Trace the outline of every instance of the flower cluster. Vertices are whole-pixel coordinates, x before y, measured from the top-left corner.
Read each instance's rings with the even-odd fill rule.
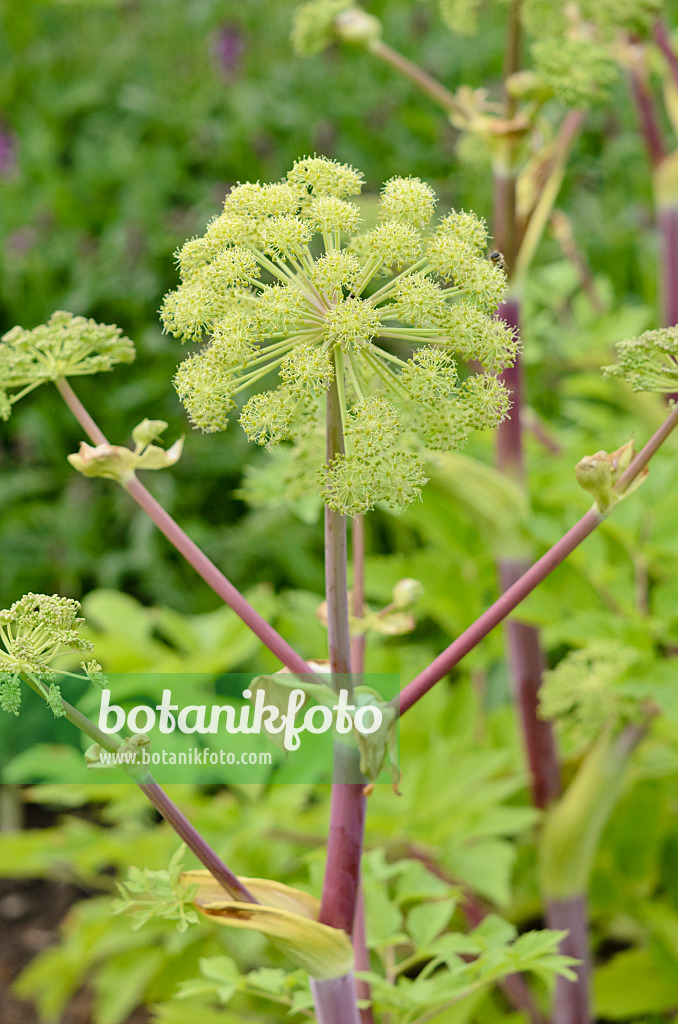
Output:
[[[616,346],[618,363],[604,367],[605,376],[615,376],[623,378],[635,391],[678,392],[678,326],[644,332],[640,337],[620,341]]]
[[[90,651],[93,645],[81,636],[79,628],[85,620],[77,616],[81,608],[77,601],[54,595],[37,595],[29,593],[16,602],[7,610],[0,611],[0,707],[9,713],[18,714],[21,699],[19,679],[23,674],[41,694],[57,718],[64,714],[59,687],[55,684],[56,674],[50,666],[56,657],[71,650]]]
[[[662,0],[582,0],[567,4],[553,3],[549,0],[525,0],[521,14],[526,31],[532,42],[532,53],[536,71],[542,83],[567,105],[574,107],[586,107],[605,98],[618,76],[618,55],[616,47],[620,36],[648,33],[662,5]]]
[[[381,36],[381,22],[354,4],[353,0],[310,0],[298,7],[295,13],[291,39],[295,51],[301,55],[309,56],[323,51],[336,39],[359,45],[369,45],[370,41]]]
[[[31,330],[16,326],[4,335],[0,343],[0,419],[9,419],[13,403],[46,381],[54,381],[70,376],[83,375],[110,370],[116,363],[133,361],[135,354],[132,342],[122,335],[121,329],[113,325],[101,325],[92,320],[63,311],[54,312],[48,322]]]
[[[620,37],[648,34],[662,6],[662,0],[575,0],[566,4],[551,0],[523,0],[519,11],[526,35],[530,41],[534,70],[521,75],[521,88],[529,84],[531,98],[541,102],[554,95],[570,107],[586,107],[603,99],[618,76],[618,44]],[[369,47],[381,34],[380,21],[349,0],[309,0],[296,9],[291,40],[297,53],[309,56],[320,52],[337,40]],[[441,18],[448,28],[458,34],[471,35],[479,31],[481,0],[437,0]]]
[[[642,717],[643,712],[633,687],[627,688],[623,685],[630,671],[641,659],[637,649],[621,646],[614,641],[594,641],[586,648],[569,653],[554,669],[545,672],[543,685],[540,690],[540,718],[558,721],[571,737],[579,743],[592,741],[607,727],[623,722],[635,721]]]
[[[174,384],[193,424],[205,432],[223,430],[239,395],[277,371],[279,386],[254,394],[241,411],[240,422],[250,439],[269,448],[290,439],[298,450],[317,451],[326,393],[336,387],[346,450],[321,471],[321,494],[330,507],[349,514],[366,511],[378,501],[399,509],[417,497],[425,478],[421,449],[446,450],[460,446],[471,430],[494,426],[508,413],[508,397],[496,374],[514,360],[518,343],[512,331],[492,315],[505,294],[505,274],[486,259],[487,235],[484,223],[470,213],[454,211],[430,227],[437,198],[430,186],[417,178],[393,178],[382,187],[377,227],[359,231],[360,210],[349,199],[361,190],[362,175],[351,167],[320,156],[298,160],[282,183],[237,185],[226,197],[224,212],[211,221],[203,238],[190,239],[177,255],[183,283],[166,297],[161,313],[165,330],[186,341],[211,335],[211,342],[188,357],[178,368]],[[453,355],[479,362],[485,372],[478,376],[459,373]],[[310,459],[296,458],[295,471]]]

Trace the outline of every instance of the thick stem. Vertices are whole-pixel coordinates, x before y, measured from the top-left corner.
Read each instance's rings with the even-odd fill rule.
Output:
[[[590,951],[586,897],[581,894],[569,899],[549,901],[547,908],[547,924],[550,929],[559,930],[566,930],[567,934],[560,944],[560,953],[574,958],[580,962],[572,968],[578,977],[575,982],[561,977],[556,978],[551,1024],[590,1024]]]
[[[356,971],[369,971],[371,968],[366,936],[365,909],[362,885],[359,889],[355,915],[353,941]],[[371,993],[369,983],[363,980],[356,979],[356,993],[359,1000],[371,1000]],[[370,1005],[359,1011],[361,1024],[374,1024],[374,1016]]]
[[[352,604],[351,610],[354,617],[360,621],[364,612],[364,567],[365,551],[364,516],[358,515],[352,518],[352,549],[353,571]],[[370,960],[366,937],[364,898],[361,885],[358,892],[354,924],[353,943],[356,971],[370,971]],[[351,661],[353,678],[359,683],[364,670],[366,639],[365,634],[358,634],[351,639]],[[371,999],[370,983],[362,980],[356,980],[357,999],[366,1001]],[[361,1024],[374,1024],[374,1016],[370,1005],[360,1010]]]
[[[352,550],[353,572],[352,603],[351,611],[354,619],[361,620],[364,612],[364,575],[365,547],[364,516],[357,515],[352,518]],[[362,632],[351,639],[351,665],[354,676],[360,676],[364,671],[366,637]]]
[[[325,585],[327,606],[329,659],[333,675],[350,676],[351,666],[347,576],[347,532],[346,517],[326,506],[325,511]],[[343,433],[338,391],[335,381],[328,391],[327,404],[327,460],[328,464],[338,455],[344,452]],[[338,688],[343,681],[337,679],[334,684]]]
[[[455,96],[439,82],[420,67],[379,39],[370,42],[369,47],[370,51],[406,77],[448,113],[458,110],[458,103]]]
[[[508,16],[504,54],[503,78],[505,90],[505,101],[507,109],[507,114],[510,118],[514,113],[515,102],[506,90],[506,81],[521,68],[521,40],[522,36],[520,14],[522,0],[512,0]]]
[[[519,717],[530,775],[534,805],[542,809],[558,796],[560,789],[560,770],[552,724],[538,717],[539,693],[545,662],[537,628],[510,619],[505,626],[511,680],[516,708]],[[500,426],[497,439],[497,463],[499,468],[525,486],[524,456],[522,422],[522,365],[518,359],[515,365],[504,372],[503,379],[512,396],[511,417]],[[498,566],[502,590],[507,591],[529,569],[529,559],[500,559]],[[517,297],[506,301],[497,314],[519,332],[520,304]]]
[[[314,1002],[317,1024],[361,1024],[360,1017],[355,998],[356,985],[354,976],[352,972],[338,978],[324,980],[310,979],[312,993]]]
[[[595,507],[590,510],[550,549],[533,565],[487,610],[413,680],[401,692],[392,702],[402,714],[410,708],[455,666],[505,618],[585,539],[594,531],[604,518]],[[635,457],[615,485],[615,489],[622,494],[643,470],[652,457],[678,424],[678,404],[676,404],[661,425],[642,449]]]
[[[546,901],[548,927],[569,932],[561,942],[560,951],[581,961],[575,968],[576,980],[557,979],[552,1024],[590,1024],[590,958],[586,911],[586,893],[601,835],[616,805],[622,790],[626,767],[633,751],[646,733],[650,718],[643,722],[629,725],[616,737],[603,733],[588,753],[563,797],[547,812],[539,843],[539,865],[543,895]]]
[[[320,921],[352,935],[359,889],[365,810],[363,784],[355,782],[357,767],[357,751],[335,741],[327,858],[319,917]],[[325,567],[330,665],[335,689],[346,688],[351,695],[351,653],[348,608],[346,518],[327,507],[325,513]],[[311,981],[318,1024],[360,1024],[355,978],[352,972],[342,977],[323,982]],[[326,458],[328,463],[345,450],[339,394],[336,377],[327,394]]]
[[[132,477],[123,485],[128,493],[147,514],[170,542],[198,573],[213,591],[230,607],[277,658],[291,671],[304,674],[314,675],[309,665],[249,603],[237,589],[198,547],[136,477]],[[108,443],[106,437],[79,400],[68,382],[63,379],[55,382],[59,392],[73,414],[93,442],[98,445]]]
[[[327,861],[321,902],[320,921],[352,934],[359,885],[365,810],[362,782],[356,782],[358,751],[337,742],[335,746]],[[347,581],[346,518],[342,515],[326,507],[325,514],[326,599],[327,605],[329,657],[335,689],[344,687],[352,693]],[[328,392],[327,403],[327,463],[344,450],[342,423],[336,378]]]

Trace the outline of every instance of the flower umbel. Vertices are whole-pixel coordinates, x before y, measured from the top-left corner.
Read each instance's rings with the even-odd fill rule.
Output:
[[[14,403],[45,381],[54,381],[71,376],[85,375],[111,369],[118,362],[131,362],[135,355],[133,344],[117,326],[98,324],[93,320],[62,311],[56,311],[46,323],[31,330],[16,326],[4,335],[0,343],[0,419],[8,419]]]
[[[59,686],[55,685],[56,674],[51,666],[55,658],[69,651],[90,651],[93,645],[81,636],[79,628],[85,620],[78,616],[81,607],[77,601],[55,595],[38,595],[29,593],[13,604],[9,609],[0,611],[0,707],[9,713],[18,714],[21,698],[19,679],[23,675],[42,696],[56,717],[62,717],[64,713]]]
[[[618,363],[604,368],[606,376],[615,376],[623,378],[634,391],[675,392],[678,388],[678,327],[670,327],[647,331],[638,337],[619,342],[616,347],[617,351]]]
[[[237,185],[226,198],[224,212],[210,223],[204,237],[190,240],[177,255],[183,283],[166,297],[160,316],[167,331],[184,340],[212,339],[179,366],[174,383],[194,425],[208,432],[223,430],[240,394],[264,382],[270,389],[252,395],[239,418],[250,439],[269,448],[290,440],[297,448],[317,452],[327,389],[337,387],[346,449],[326,467],[316,462],[322,497],[333,509],[352,514],[370,509],[376,501],[400,509],[418,496],[425,479],[423,450],[457,448],[472,430],[494,426],[507,414],[507,394],[494,374],[514,361],[517,344],[511,329],[491,316],[505,293],[505,273],[486,259],[486,225],[472,214],[454,211],[430,229],[436,198],[431,187],[416,177],[391,177],[382,190],[377,228],[359,234],[360,210],[349,199],[361,191],[362,175],[352,167],[318,156],[299,159],[281,183]],[[487,372],[476,377],[458,369],[453,355],[478,360]],[[269,384],[274,371],[280,380]]]

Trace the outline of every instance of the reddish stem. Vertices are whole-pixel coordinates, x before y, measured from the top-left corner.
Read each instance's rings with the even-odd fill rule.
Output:
[[[455,666],[522,602],[602,521],[602,517],[595,509],[591,509],[544,555],[503,594],[466,630],[401,691],[398,700],[401,715],[405,713]]]
[[[237,899],[243,902],[257,903],[258,901],[230,870],[158,784],[151,776],[147,776],[147,781],[139,782],[139,787],[158,811],[205,867],[220,884]]]
[[[357,620],[361,620],[364,612],[364,599],[365,547],[364,520],[363,515],[355,515],[352,520],[352,552],[353,564],[352,615]],[[360,676],[364,671],[366,636],[363,632],[352,637],[351,644],[351,664],[353,675]]]
[[[547,923],[549,928],[568,932],[560,944],[560,953],[574,958],[580,962],[573,967],[578,979],[573,981],[560,977],[556,979],[553,1007],[552,1024],[590,1024],[590,952],[586,898],[583,894],[567,899],[549,901],[547,912]]]
[[[593,507],[554,545],[535,563],[466,630],[401,691],[400,695],[392,703],[404,714],[456,665],[502,621],[603,521],[603,516]],[[661,425],[632,461],[615,485],[615,489],[622,494],[640,473],[678,424],[678,404],[676,404]]]
[[[506,624],[511,678],[514,690],[514,696],[519,717],[531,780],[533,803],[541,810],[558,797],[561,788],[560,771],[552,723],[539,717],[539,692],[543,672],[546,667],[537,629],[532,626],[510,619]],[[499,566],[502,591],[508,591],[529,567],[529,560],[503,560]]]
[[[560,771],[552,723],[538,718],[539,694],[545,663],[537,628],[510,619],[505,626],[511,679],[516,707],[519,717],[531,779],[533,802],[539,808],[544,808],[560,794]],[[499,468],[525,486],[524,449],[521,417],[523,406],[522,392],[523,386],[521,361],[517,360],[514,366],[504,371],[502,377],[512,396],[512,414],[499,428],[497,440],[497,463]],[[530,564],[528,559],[501,560],[498,566],[502,590],[506,591],[526,572]],[[517,333],[520,325],[520,304],[517,297],[506,301],[499,309],[498,316],[509,324]]]
[[[632,98],[636,108],[640,128],[644,139],[649,160],[654,170],[661,163],[665,155],[665,149],[661,130],[659,124],[654,100],[648,84],[646,71],[639,61],[635,61],[629,70],[629,85]]]
[[[314,675],[308,664],[252,606],[236,588],[190,538],[136,477],[132,477],[124,485],[127,491],[147,514],[170,542],[198,573],[216,594],[231,608],[276,657],[291,671],[304,674]],[[67,380],[60,380],[55,383],[62,397],[75,417],[93,442],[98,445],[110,443],[77,397]]]
[[[662,52],[666,60],[675,85],[678,89],[678,57],[673,48],[666,26],[662,20],[658,19],[654,24],[653,29],[653,33],[655,41]]]
[[[360,885],[356,908],[353,939],[356,972],[370,971],[371,967],[366,935],[364,896]],[[371,1000],[371,992],[369,983],[363,980],[356,979],[356,993],[359,1000]],[[374,1017],[371,1006],[360,1010],[361,1024],[374,1024]]]
[[[334,750],[334,764],[327,857],[319,921],[352,934],[359,886],[365,811],[364,783],[356,780],[358,751],[337,741]],[[346,517],[329,508],[325,508],[325,561],[329,656],[335,689],[345,687],[352,696],[350,638],[348,612],[347,577]],[[344,450],[343,433],[336,379],[327,394],[327,463]]]

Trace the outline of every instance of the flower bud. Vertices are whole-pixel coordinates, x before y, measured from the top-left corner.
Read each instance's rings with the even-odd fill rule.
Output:
[[[424,595],[424,588],[420,581],[413,578],[405,578],[398,581],[395,585],[392,592],[392,603],[395,608],[400,609],[405,609],[416,603]]]

